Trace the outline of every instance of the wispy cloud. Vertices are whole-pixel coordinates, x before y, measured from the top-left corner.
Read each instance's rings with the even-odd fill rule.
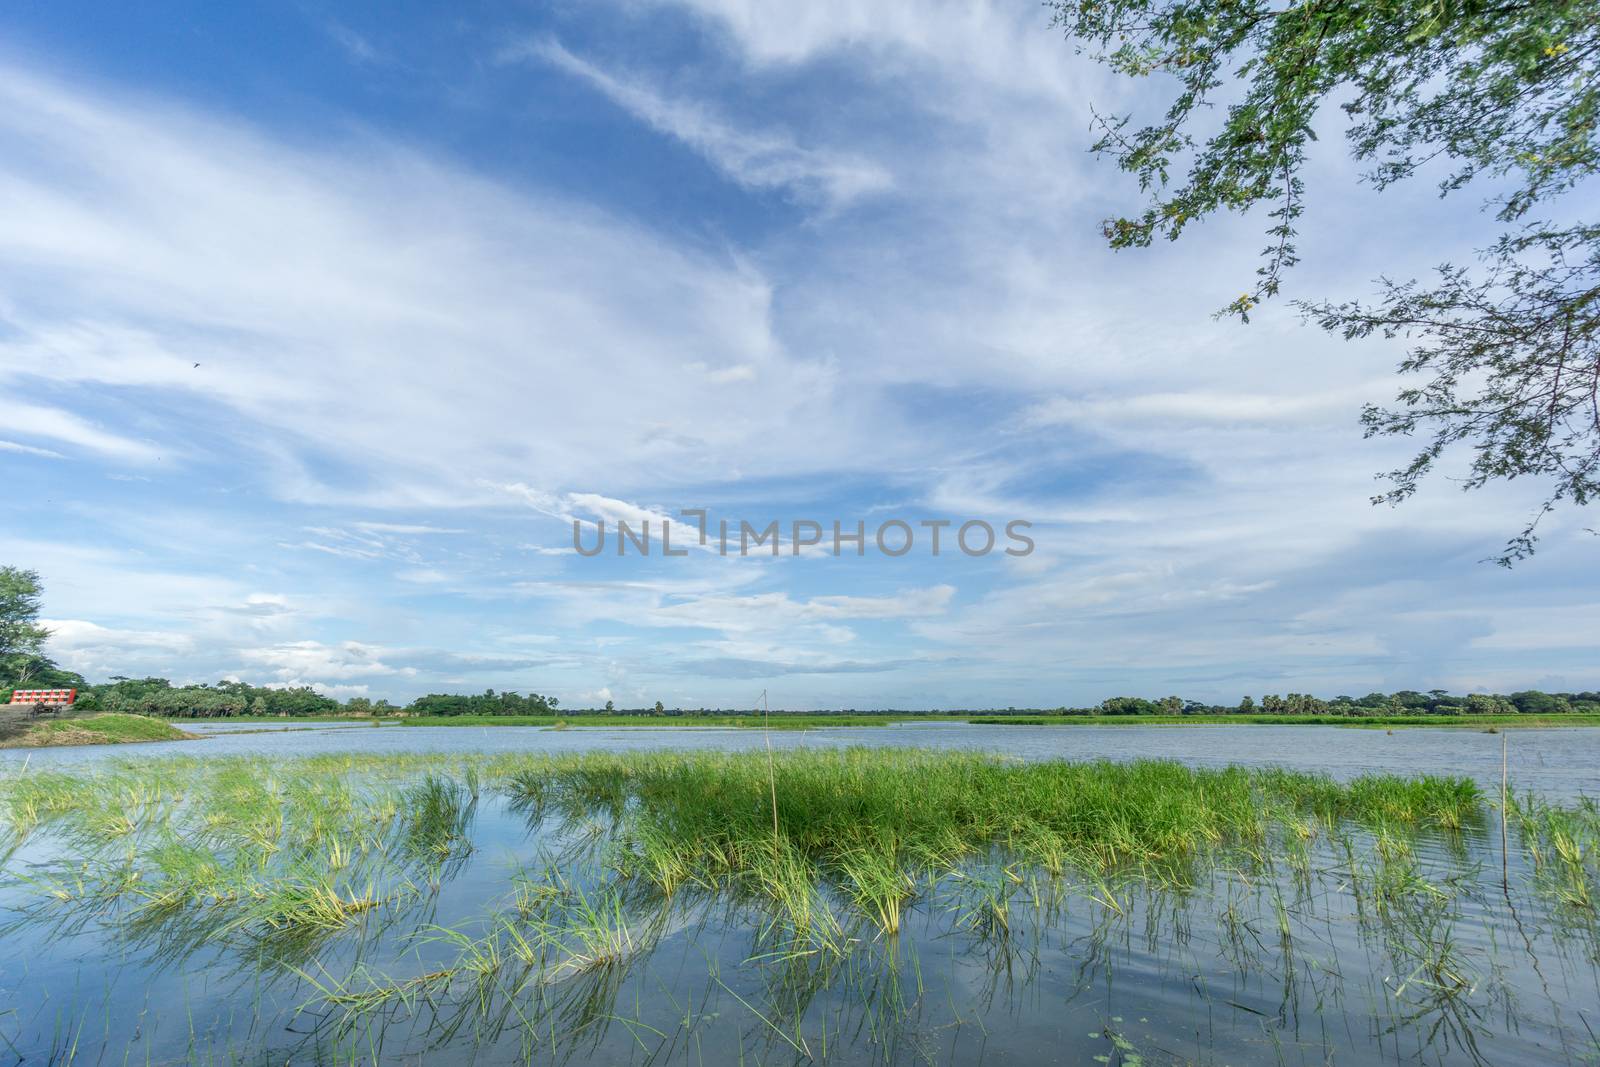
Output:
[[[359,521],[351,524],[358,529],[378,533],[426,535],[456,535],[468,533],[467,529],[435,526],[426,524],[395,523],[372,521]]]
[[[328,20],[322,24],[324,32],[355,62],[368,65],[378,65],[390,63],[390,58],[376,47],[366,36],[335,20]]]
[[[639,79],[613,74],[578,56],[553,39],[529,41],[501,52],[501,60],[533,59],[548,63],[588,83],[624,110],[656,130],[683,142],[740,185],[752,188],[787,190],[798,198],[835,209],[865,196],[887,190],[895,184],[889,171],[880,164],[842,152],[800,146],[788,133],[776,129],[744,130],[717,116],[707,105],[667,96]]]
[[[36,456],[42,458],[61,459],[65,458],[62,453],[47,449],[26,445],[16,442],[0,439],[0,451]]]
[[[419,585],[436,585],[445,583],[450,580],[450,576],[440,570],[429,568],[419,568],[399,571],[394,575],[398,580]]]
[[[12,69],[0,74],[0,174],[10,205],[0,218],[0,282],[7,294],[7,329],[0,339],[0,381],[12,390],[85,389],[75,412],[18,404],[8,414],[8,436],[44,438],[136,464],[174,455],[128,431],[116,432],[91,420],[134,416],[186,439],[197,427],[174,412],[204,412],[268,478],[277,497],[312,503],[443,506],[504,502],[482,484],[549,470],[560,485],[649,479],[631,455],[639,447],[691,478],[726,469],[728,456],[773,470],[788,458],[773,431],[826,418],[833,381],[818,362],[788,355],[771,331],[771,285],[751,264],[678,244],[588,205],[544,193],[515,191],[390,145],[343,159],[277,143],[250,129],[155,105],[136,107]],[[710,394],[693,363],[756,368]],[[829,436],[835,454],[850,453],[848,432]],[[426,450],[413,445],[419,428],[431,428]],[[441,352],[450,353],[449,378],[440,378]],[[334,486],[326,472],[350,466]]]
[[[1255,267],[1255,224],[1220,218],[1205,241],[1112,256],[1096,222],[1127,190],[1085,154],[1086,104],[1107,86],[1026,4],[823,0],[797,8],[739,0],[666,0],[644,20],[580,4],[555,19],[578,52],[539,37],[487,70],[445,48],[401,99],[325,47],[327,123],[301,123],[292,108],[207,112],[159,95],[11,67],[0,72],[0,390],[22,401],[22,423],[0,420],[7,492],[73,502],[45,532],[27,515],[0,517],[0,560],[42,570],[62,661],[78,670],[212,680],[224,674],[395,697],[464,685],[536,688],[571,700],[726,705],[768,678],[786,706],[1053,704],[1127,691],[1235,698],[1246,690],[1505,682],[1584,672],[1593,657],[1550,636],[1582,632],[1597,598],[1588,535],[1555,526],[1537,563],[1511,579],[1474,566],[1500,517],[1522,518],[1516,494],[1434,494],[1397,511],[1367,508],[1372,472],[1395,463],[1354,424],[1359,402],[1388,394],[1394,344],[1342,345],[1269,308],[1246,330],[1207,317]],[[660,523],[704,502],[742,504],[753,521],[921,515],[1036,519],[1039,550],[1027,560],[723,559],[711,548],[674,560],[581,559],[570,550],[571,518]],[[1305,249],[1365,284],[1349,218],[1369,222],[1386,268],[1449,232],[1426,199],[1307,222]],[[617,172],[617,146],[659,150],[662,136],[708,160],[703,187],[675,197]],[[620,109],[605,138],[526,103],[529,83]],[[426,30],[400,16],[345,43],[359,61],[378,40],[397,55],[422,55]],[[462,13],[463,41],[505,39]],[[813,210],[768,210],[779,195]]]
[[[161,458],[161,448],[108,431],[71,412],[59,408],[8,401],[4,410],[4,425],[9,432],[59,441],[68,445],[116,459],[138,464],[145,464]],[[7,451],[25,451],[36,455],[59,456],[52,451],[12,444]]]

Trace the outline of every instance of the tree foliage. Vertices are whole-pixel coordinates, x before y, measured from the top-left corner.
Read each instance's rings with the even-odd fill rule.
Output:
[[[85,708],[109,712],[192,718],[215,718],[245,715],[270,715],[301,716],[337,713],[340,709],[339,702],[308,687],[280,687],[258,686],[239,681],[225,680],[214,684],[174,686],[165,678],[149,677],[137,679],[118,676],[106,684],[83,687],[78,703]]]
[[[1573,713],[1600,714],[1600,692],[1547,693],[1531,689],[1506,695],[1483,694],[1453,695],[1444,690],[1432,690],[1427,693],[1405,690],[1387,694],[1376,691],[1357,698],[1346,695],[1324,698],[1302,693],[1266,694],[1258,701],[1246,694],[1237,705],[1212,704],[1169,697],[1159,701],[1125,696],[1108,698],[1092,708],[1008,709],[1011,713],[1065,715],[1219,715],[1234,714],[1382,716],[1447,716],[1489,714],[1559,715]]]
[[[1538,522],[1564,500],[1587,506],[1600,487],[1600,226],[1540,229],[1503,238],[1494,248],[1486,278],[1475,280],[1466,269],[1445,265],[1432,288],[1382,279],[1384,298],[1374,307],[1355,302],[1309,306],[1309,311],[1323,327],[1351,337],[1412,335],[1418,338],[1400,367],[1421,381],[1400,391],[1398,408],[1367,405],[1362,414],[1367,436],[1425,434],[1428,440],[1408,464],[1387,474],[1391,487],[1374,501],[1397,504],[1411,495],[1448,447],[1464,443],[1473,452],[1464,487],[1478,489],[1492,480],[1532,475],[1546,478],[1552,487],[1535,515],[1495,560],[1506,567],[1534,552]]]
[[[554,712],[559,703],[556,699],[535,693],[524,696],[512,691],[498,692],[490,688],[485,693],[476,695],[446,694],[428,694],[412,701],[407,710],[413,714],[426,716],[487,715],[546,715]]]
[[[38,622],[42,587],[37,572],[4,565],[0,570],[0,661],[5,663],[43,655],[44,642],[50,632]]]
[[[1557,215],[1554,201],[1594,176],[1600,165],[1600,5],[1588,0],[1054,0],[1057,23],[1113,69],[1130,77],[1164,76],[1177,91],[1161,118],[1137,127],[1130,116],[1104,116],[1095,149],[1137,176],[1149,202],[1141,213],[1107,220],[1103,231],[1113,248],[1148,246],[1157,237],[1175,240],[1193,223],[1221,211],[1268,208],[1267,240],[1253,285],[1221,311],[1247,320],[1257,304],[1278,294],[1284,273],[1297,262],[1296,227],[1306,208],[1305,168],[1321,110],[1335,101],[1347,118],[1346,138],[1368,181],[1380,190],[1434,166],[1448,167],[1438,186],[1443,196],[1483,178],[1495,217],[1507,228],[1477,270],[1446,263],[1434,284],[1383,279],[1377,303],[1300,303],[1301,310],[1325,329],[1353,338],[1375,333],[1414,341],[1401,369],[1416,379],[1389,409],[1370,405],[1363,414],[1367,435],[1424,436],[1415,460],[1388,475],[1392,486],[1373,501],[1396,503],[1409,497],[1447,449],[1460,444],[1472,452],[1468,489],[1527,475],[1550,480],[1546,502],[1497,559],[1506,566],[1532,553],[1538,519],[1563,501],[1584,506],[1600,488],[1600,226]]]
[[[83,678],[71,672],[61,670],[47,655],[44,644],[51,632],[38,621],[43,591],[38,572],[11,566],[0,566],[0,689],[26,686],[47,687],[80,685]]]

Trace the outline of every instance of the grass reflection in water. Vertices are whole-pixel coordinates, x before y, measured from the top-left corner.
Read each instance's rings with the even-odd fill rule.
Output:
[[[1018,763],[967,753],[854,749],[759,754],[653,753],[472,757],[174,758],[70,772],[33,770],[0,779],[3,935],[25,963],[1,971],[0,1049],[44,1062],[129,1056],[144,1060],[543,1062],[1242,1062],[1586,1062],[1600,1055],[1584,1005],[1600,1003],[1595,913],[1600,817],[1592,803],[1558,806],[1527,796],[1510,805],[1511,877],[1502,885],[1495,806],[1465,779],[1372,775],[1345,782],[1285,770],[1191,769],[1172,762]]]

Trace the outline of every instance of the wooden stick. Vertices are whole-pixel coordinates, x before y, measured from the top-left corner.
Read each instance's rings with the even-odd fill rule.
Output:
[[[766,745],[767,759],[769,767],[769,784],[774,832],[773,845],[775,863],[779,855],[779,822],[776,802],[775,775],[772,747],[770,740],[770,712],[767,691],[762,691],[764,737]]]
[[[1507,787],[1508,773],[1508,760],[1507,756],[1508,738],[1506,734],[1502,732],[1502,779],[1501,802],[1502,858],[1503,888],[1509,891],[1508,879],[1507,810],[1508,791]]]

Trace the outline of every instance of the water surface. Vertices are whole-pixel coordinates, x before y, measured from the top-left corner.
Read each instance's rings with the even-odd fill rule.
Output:
[[[1600,795],[1600,727],[1513,729],[1497,735],[1462,727],[1377,729],[1313,726],[1232,725],[1222,726],[990,726],[961,723],[909,723],[879,727],[846,727],[770,731],[773,749],[852,746],[929,748],[985,751],[1026,760],[1170,758],[1198,766],[1277,766],[1328,773],[1343,780],[1366,772],[1423,773],[1470,776],[1490,791],[1499,791],[1503,739],[1514,789],[1560,798]],[[752,728],[676,727],[422,727],[319,724],[264,725],[201,722],[183,727],[208,736],[207,741],[75,748],[0,752],[0,763],[71,764],[137,754],[140,759],[168,754],[290,756],[335,753],[489,753],[723,749],[735,751],[764,747],[763,731]]]
[[[619,882],[613,866],[619,811],[606,800],[554,810],[523,804],[493,782],[449,815],[459,833],[434,854],[397,829],[370,873],[357,850],[336,879],[341,894],[375,893],[382,903],[329,930],[261,920],[231,898],[153,907],[137,890],[156,850],[207,832],[169,792],[199,761],[346,753],[363,759],[321,784],[351,800],[345,829],[318,844],[309,872],[385,818],[404,829],[418,767],[391,775],[373,755],[430,752],[463,798],[463,756],[472,753],[764,748],[760,730],[313,726],[285,730],[212,723],[202,742],[37,751],[0,765],[0,780],[53,768],[117,774],[127,783],[107,809],[29,834],[0,866],[0,1063],[789,1064],[1472,1064],[1521,1066],[1600,1063],[1600,937],[1593,907],[1561,902],[1549,869],[1514,835],[1504,876],[1495,814],[1453,833],[1309,826],[1272,843],[1218,851],[1177,883],[1068,870],[1052,876],[995,853],[919,881],[896,935],[840,904],[842,952],[793,939],[759,899],[691,887],[664,898]],[[1323,770],[1345,779],[1367,771],[1464,773],[1498,789],[1501,737],[1456,729],[1379,731],[1313,727],[985,727],[941,724],[772,732],[772,747],[910,746],[986,750],[1025,760],[1166,757],[1204,765],[1278,765]],[[1568,729],[1509,733],[1512,776],[1520,788],[1558,798],[1600,792],[1592,750],[1600,730]],[[497,929],[530,929],[531,913],[567,932],[538,964],[516,961]],[[603,965],[580,965],[587,922],[621,946]],[[261,853],[280,879],[294,869],[283,853]],[[120,837],[96,828],[125,814],[135,827]]]

